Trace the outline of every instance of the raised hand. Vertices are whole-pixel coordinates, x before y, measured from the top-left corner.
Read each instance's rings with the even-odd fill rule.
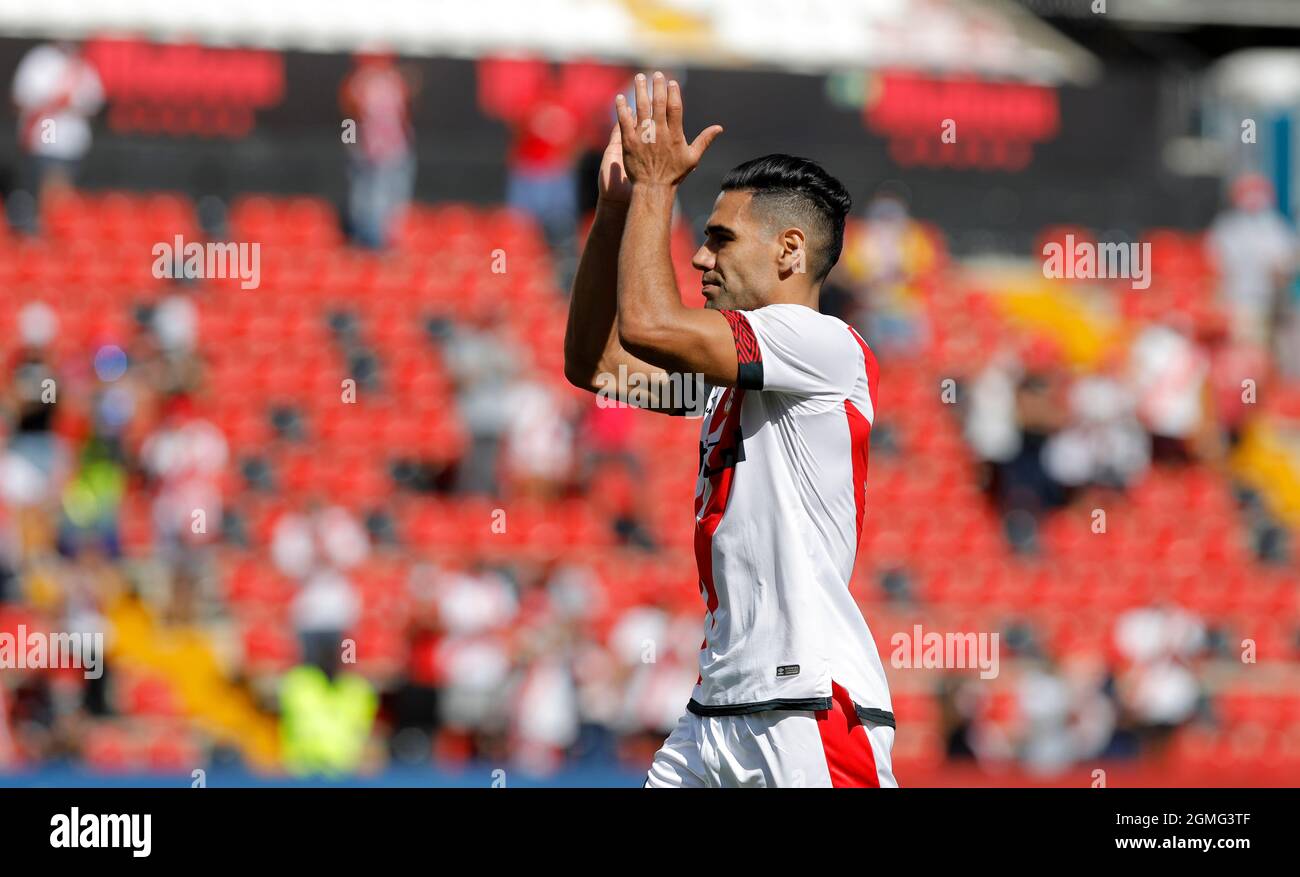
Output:
[[[630,201],[632,187],[624,169],[624,161],[620,126],[616,123],[612,129],[609,142],[604,152],[599,170],[598,191],[600,200],[625,204]]]
[[[653,80],[653,94],[649,91],[646,77],[642,74],[636,76],[636,107],[630,107],[621,93],[616,98],[616,107],[621,138],[624,169],[632,183],[650,185],[677,185],[697,166],[705,150],[723,130],[720,125],[711,125],[699,134],[693,142],[687,143],[683,128],[683,107],[679,84],[675,81],[666,82],[662,72],[655,72]]]

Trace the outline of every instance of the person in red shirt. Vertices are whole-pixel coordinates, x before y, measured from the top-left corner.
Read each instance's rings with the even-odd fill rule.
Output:
[[[345,116],[355,123],[354,137],[350,139],[350,181],[348,216],[352,236],[359,245],[382,249],[388,244],[393,220],[409,201],[413,190],[416,166],[413,131],[408,110],[413,89],[390,55],[382,53],[357,54],[354,69],[345,80],[340,90],[340,106]]]
[[[535,102],[515,122],[508,162],[507,201],[509,206],[532,215],[540,223],[551,250],[559,251],[570,243],[575,233],[578,209],[576,188],[573,175],[579,149],[582,130],[577,114],[561,100],[551,97]]]

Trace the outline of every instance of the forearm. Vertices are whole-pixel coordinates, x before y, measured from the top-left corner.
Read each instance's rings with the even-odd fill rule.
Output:
[[[627,205],[601,200],[598,204],[593,224],[581,255],[571,294],[564,346],[566,377],[575,384],[588,387],[606,351],[617,344],[616,321],[617,308],[616,289],[619,265],[619,250],[627,215]]]
[[[652,356],[662,349],[659,343],[667,333],[671,333],[679,311],[683,310],[670,255],[671,220],[675,186],[647,186],[635,185],[632,195],[618,259],[617,298],[619,335],[625,347],[638,356]]]

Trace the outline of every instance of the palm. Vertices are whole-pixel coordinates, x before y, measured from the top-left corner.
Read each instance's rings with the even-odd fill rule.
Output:
[[[676,81],[667,81],[661,72],[655,72],[653,91],[645,76],[639,73],[635,81],[636,104],[633,108],[621,94],[616,95],[616,110],[618,118],[623,156],[622,166],[628,177],[638,184],[658,184],[676,186],[697,166],[705,150],[723,130],[720,125],[710,125],[691,142],[686,139],[683,126],[683,106],[680,88]]]
[[[600,198],[610,201],[630,202],[632,187],[625,171],[620,129],[617,123],[613,129],[609,143],[604,152],[601,163],[598,184]]]

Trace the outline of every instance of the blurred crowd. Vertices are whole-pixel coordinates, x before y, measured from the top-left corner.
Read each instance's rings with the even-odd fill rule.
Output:
[[[1152,303],[1138,301],[1131,316],[1093,365],[1071,363],[1059,340],[1031,333],[989,352],[988,361],[972,376],[963,411],[966,438],[983,467],[982,481],[1004,518],[1007,538],[1016,550],[1030,555],[1038,550],[1037,530],[1044,516],[1091,490],[1121,495],[1155,465],[1206,465],[1231,478],[1228,464],[1263,393],[1300,379],[1294,351],[1300,316],[1294,282],[1300,259],[1300,242],[1274,205],[1268,182],[1249,174],[1233,185],[1231,207],[1220,214],[1205,237],[1206,260],[1212,271],[1213,292],[1209,300],[1171,307],[1152,292]],[[1284,527],[1255,502],[1251,541],[1258,559],[1279,564],[1290,560]],[[1094,300],[1122,310],[1123,292],[1093,290]],[[1251,488],[1239,483],[1243,501],[1251,501]]]
[[[237,645],[228,674],[247,683],[264,713],[279,716],[284,766],[291,770],[340,772],[395,760],[402,763],[512,757],[544,770],[565,755],[616,759],[624,746],[655,745],[670,728],[692,679],[699,618],[644,604],[611,615],[600,602],[608,586],[579,557],[495,565],[461,555],[406,563],[395,665],[361,675],[349,666],[347,643],[364,619],[359,578],[371,564],[405,556],[382,516],[367,518],[317,492],[275,518],[266,550],[275,569],[294,588],[288,618],[303,664],[283,675],[242,664]],[[155,303],[138,307],[130,343],[58,357],[59,318],[45,303],[27,304],[17,317],[21,335],[7,354],[3,387],[5,448],[0,461],[0,605],[22,610],[0,618],[0,631],[26,619],[54,630],[104,632],[114,654],[114,619],[131,604],[148,603],[171,630],[193,629],[229,639],[231,554],[255,550],[242,508],[227,502],[227,487],[235,474],[227,438],[203,413],[204,363],[196,348],[198,286],[178,285]],[[452,497],[512,498],[548,502],[568,496],[598,496],[613,542],[644,553],[656,545],[640,517],[627,409],[577,409],[547,386],[518,378],[524,370],[488,327],[448,322],[439,328],[461,418],[470,436],[464,455],[428,484],[400,472],[414,489]],[[101,721],[113,721],[133,708],[111,661],[103,679],[78,683],[69,675],[6,671],[0,693],[9,741],[0,763],[30,764],[77,757]],[[149,503],[148,556],[133,556],[123,548],[124,504],[134,496]],[[293,432],[293,412],[276,411],[277,429]],[[238,473],[255,487],[260,475],[245,459]]]
[[[966,676],[950,675],[942,682],[940,695],[941,725],[946,755],[955,761],[972,760],[988,766],[1019,763],[1045,775],[1078,764],[1114,763],[1142,756],[1158,760],[1179,727],[1199,718],[1213,718],[1209,697],[1199,678],[1202,664],[1212,653],[1207,625],[1193,613],[1171,605],[1134,608],[1116,617],[1112,633],[1114,646],[1112,654],[1076,653],[1059,658],[1047,653],[1032,655],[1021,666],[1013,683],[995,696]]]

